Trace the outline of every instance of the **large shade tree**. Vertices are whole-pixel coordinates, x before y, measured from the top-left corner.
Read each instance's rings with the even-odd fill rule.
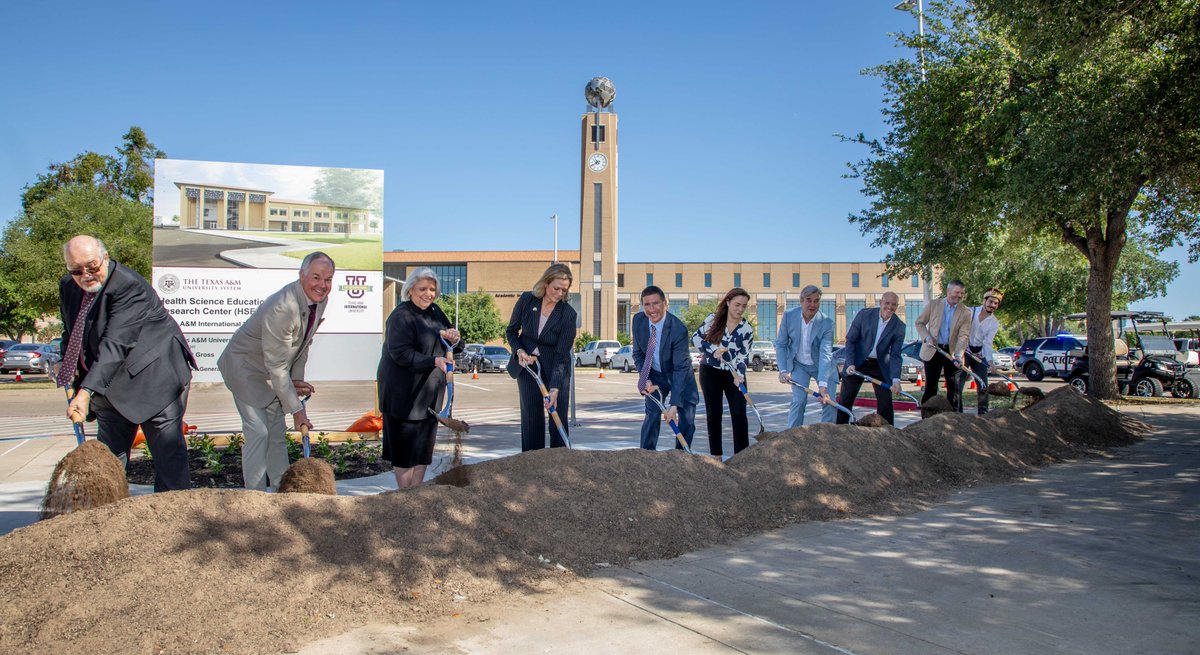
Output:
[[[928,7],[926,36],[900,35],[901,43],[924,50],[927,76],[913,60],[896,60],[870,70],[882,79],[887,98],[884,114],[890,131],[880,140],[859,135],[855,140],[869,147],[868,158],[850,167],[873,202],[851,218],[880,245],[894,250],[887,262],[895,274],[910,274],[938,264],[958,271],[972,268],[996,232],[1052,236],[1077,251],[1087,264],[1086,305],[1093,374],[1090,394],[1107,399],[1117,395],[1109,317],[1117,272],[1133,219],[1142,226],[1151,253],[1173,244],[1186,244],[1193,262],[1200,253],[1197,191],[1200,187],[1200,3],[1193,0],[976,0],[962,3],[933,2]]]

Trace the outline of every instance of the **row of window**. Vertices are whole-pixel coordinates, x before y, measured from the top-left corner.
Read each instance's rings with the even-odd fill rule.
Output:
[[[352,217],[360,220],[365,218],[365,213],[339,212],[321,211],[312,211],[313,218],[322,218],[326,219],[335,218],[339,220],[348,220]],[[285,208],[271,208],[268,215],[272,216],[287,217],[289,209]],[[310,210],[293,209],[291,212],[292,217],[305,218],[310,217]]]
[[[860,288],[860,273],[851,273],[851,288]],[[683,288],[683,273],[675,273],[674,282],[675,288]],[[741,273],[734,272],[733,277],[733,287],[742,287],[742,280]],[[762,284],[763,288],[771,288],[771,273],[763,273],[763,279]],[[830,288],[830,273],[822,273],[821,286],[825,288]],[[797,289],[801,288],[799,273],[792,273],[792,287]],[[712,273],[704,273],[704,288],[712,288]],[[888,289],[890,285],[889,276],[884,273],[881,277],[881,286]],[[646,286],[654,285],[654,274],[646,273]],[[623,273],[618,273],[618,287],[625,288],[625,282]],[[916,274],[911,279],[911,285],[914,289],[919,287],[919,278]],[[599,274],[599,262],[598,261],[596,274]]]

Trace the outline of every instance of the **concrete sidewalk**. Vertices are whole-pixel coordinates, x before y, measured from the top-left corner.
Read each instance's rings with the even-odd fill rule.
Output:
[[[479,607],[464,605],[463,616],[414,626],[373,625],[309,645],[301,653],[352,654],[410,651],[426,653],[731,653],[878,654],[994,653],[999,654],[1196,653],[1200,635],[1200,424],[1194,407],[1127,407],[1162,429],[1147,441],[1105,457],[1052,466],[1016,483],[964,490],[931,509],[912,515],[796,525],[667,561],[629,563],[628,568],[610,568],[566,591]]]

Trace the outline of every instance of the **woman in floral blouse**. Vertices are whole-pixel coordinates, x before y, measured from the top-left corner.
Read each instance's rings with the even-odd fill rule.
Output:
[[[749,446],[747,411],[747,400],[738,387],[744,382],[749,352],[753,341],[753,329],[743,318],[749,302],[749,294],[743,288],[732,288],[720,302],[715,313],[709,315],[693,336],[693,342],[703,355],[699,373],[699,382],[706,408],[706,418],[711,454],[718,457],[723,455],[722,441],[723,393],[728,402],[733,431],[734,455]]]

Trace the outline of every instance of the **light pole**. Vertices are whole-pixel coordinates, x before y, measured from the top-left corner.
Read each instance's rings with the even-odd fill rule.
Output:
[[[556,213],[549,218],[554,222],[554,248],[553,263],[558,263],[558,218]]]
[[[459,324],[459,288],[460,278],[455,278],[455,328],[457,331]]]
[[[926,82],[926,73],[923,12],[923,0],[918,0],[915,4],[917,11],[919,38],[920,42],[919,53],[921,76],[922,85]],[[922,297],[926,304],[932,299],[932,267],[927,267],[924,277],[924,281]],[[908,13],[913,9],[914,3],[910,0],[903,0],[894,6],[894,9]]]

